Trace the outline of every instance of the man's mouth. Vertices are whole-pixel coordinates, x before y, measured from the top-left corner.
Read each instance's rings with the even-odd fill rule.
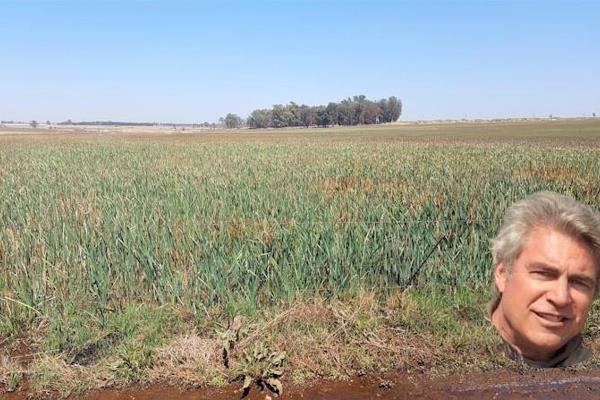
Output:
[[[540,312],[534,311],[535,314],[540,318],[545,321],[546,321],[551,324],[557,324],[561,325],[567,322],[570,318],[566,316],[560,314],[550,313]]]

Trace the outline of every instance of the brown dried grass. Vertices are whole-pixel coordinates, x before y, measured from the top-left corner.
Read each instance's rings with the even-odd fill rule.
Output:
[[[214,377],[219,375],[226,376],[221,360],[221,347],[219,342],[216,338],[200,337],[196,331],[188,334],[176,336],[165,345],[156,350],[153,367],[149,372],[149,380],[153,382],[166,382],[170,383],[197,386],[210,384]]]

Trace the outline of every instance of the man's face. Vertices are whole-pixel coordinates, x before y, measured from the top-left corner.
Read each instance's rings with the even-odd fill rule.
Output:
[[[527,358],[540,361],[549,359],[567,342],[582,331],[594,296],[598,274],[592,252],[586,244],[549,227],[540,227],[532,230],[519,256],[510,270],[502,263],[497,266],[494,275],[495,282],[502,295],[500,304],[492,316],[492,320],[504,339],[519,350]]]

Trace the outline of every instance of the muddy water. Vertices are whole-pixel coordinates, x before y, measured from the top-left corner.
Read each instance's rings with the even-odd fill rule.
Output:
[[[286,384],[282,399],[351,400],[386,399],[527,399],[561,400],[572,399],[600,399],[600,370],[580,372],[558,370],[519,373],[501,371],[492,373],[446,376],[437,378],[414,374],[396,374],[377,377],[373,376],[356,378],[349,381],[327,381],[308,387],[294,387]],[[79,398],[87,400],[163,400],[240,399],[241,393],[233,386],[221,390],[211,389],[186,390],[165,386],[154,386],[147,388],[133,388],[122,390],[108,390],[96,391]],[[26,393],[0,395],[0,399],[13,400],[26,400]],[[251,400],[266,399],[267,393],[253,390],[247,398]]]

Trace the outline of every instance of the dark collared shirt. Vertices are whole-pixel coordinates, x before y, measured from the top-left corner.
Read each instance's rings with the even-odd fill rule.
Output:
[[[535,368],[562,368],[572,366],[590,358],[592,354],[590,350],[583,346],[581,335],[578,335],[565,344],[555,355],[554,357],[546,361],[538,361],[527,359],[519,352],[507,343],[504,341],[504,352],[509,358],[517,362],[522,363]]]

